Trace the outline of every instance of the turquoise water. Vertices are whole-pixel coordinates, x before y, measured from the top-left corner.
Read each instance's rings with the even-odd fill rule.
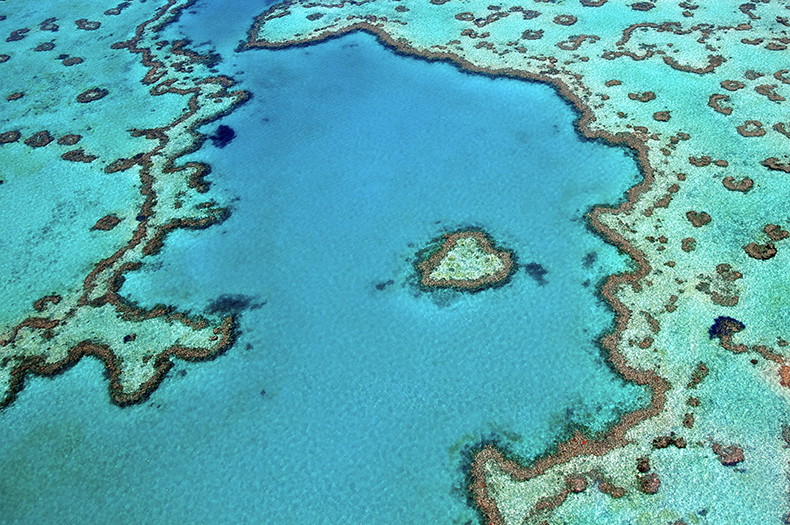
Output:
[[[172,96],[160,97],[154,105],[147,90],[137,88],[137,82],[146,72],[138,58],[128,53],[107,53],[110,43],[132,35],[134,28],[122,25],[129,20],[102,15],[107,8],[86,0],[72,0],[68,2],[38,3],[35,8],[22,2],[4,2],[0,7],[0,14],[10,17],[1,21],[3,54],[9,53],[12,59],[2,64],[2,108],[0,112],[0,131],[21,130],[23,138],[15,143],[2,145],[0,212],[0,249],[4,256],[0,264],[0,326],[12,326],[28,315],[32,302],[55,291],[62,294],[79,286],[98,258],[111,254],[125,244],[134,227],[133,221],[125,221],[112,232],[89,231],[97,220],[107,214],[130,215],[129,208],[139,209],[139,199],[130,199],[140,185],[138,173],[128,172],[108,175],[97,165],[137,151],[144,139],[130,137],[127,130],[135,126],[142,128],[163,126],[172,116]],[[101,159],[91,164],[64,162],[59,156],[75,147],[53,143],[46,147],[33,149],[24,144],[24,139],[41,130],[48,130],[54,139],[70,133],[82,135],[78,146]],[[103,102],[111,102],[112,114],[109,119],[102,102],[87,104],[74,103],[76,95],[98,83],[103,86],[105,77],[113,92]],[[83,17],[102,21],[103,31],[92,33],[75,29],[74,20]],[[23,26],[32,31],[20,42],[5,42],[9,32]],[[60,55],[85,58],[86,63],[66,67],[56,58]],[[47,18],[57,18],[58,32],[39,31],[39,24]],[[17,105],[5,99],[14,91],[25,92],[25,99]],[[57,41],[54,49],[42,52],[30,52],[40,43]],[[150,6],[136,4],[128,7],[130,12],[150,13]]]
[[[63,162],[57,153],[35,152],[47,157],[40,168],[26,176],[4,173],[5,185],[12,191],[0,193],[0,206],[5,211],[0,232],[0,249],[4,255],[0,265],[0,284],[5,293],[0,295],[0,325],[11,326],[23,318],[34,301],[54,291],[62,291],[81,282],[92,267],[96,253],[110,253],[122,246],[125,240],[122,236],[131,234],[129,221],[110,235],[99,235],[90,229],[99,218],[110,212],[121,213],[127,210],[129,194],[133,194],[140,180],[133,174],[113,178],[113,184],[107,184],[107,175],[100,171],[83,165],[69,167],[68,176],[64,177],[64,170],[50,167]],[[41,198],[42,192],[50,196],[47,200]],[[23,145],[12,145],[22,151]],[[63,252],[71,255],[63,258]]]
[[[600,431],[619,414],[646,402],[642,390],[622,382],[606,366],[594,341],[610,325],[613,315],[593,293],[605,275],[626,269],[626,259],[586,229],[583,214],[593,203],[615,203],[638,178],[635,162],[623,150],[581,140],[571,127],[576,113],[547,86],[464,74],[449,65],[403,58],[382,47],[369,35],[356,34],[311,47],[272,52],[231,53],[240,33],[223,28],[215,14],[220,3],[205,3],[169,30],[174,34],[202,29],[196,43],[210,41],[226,59],[218,67],[254,94],[251,101],[203,131],[212,135],[220,123],[234,129],[236,138],[222,149],[208,143],[190,158],[211,163],[214,196],[231,205],[233,213],[225,223],[200,232],[177,231],[139,273],[129,274],[121,293],[147,306],[161,301],[196,313],[216,308],[218,297],[231,294],[245,305],[238,344],[214,362],[178,365],[146,404],[122,409],[109,405],[100,363],[88,358],[56,380],[32,378],[16,402],[0,414],[0,472],[0,504],[3,523],[176,523],[463,523],[476,518],[463,493],[463,449],[496,435],[527,459],[543,452],[575,423]],[[414,286],[413,254],[440,233],[471,225],[486,229],[498,243],[516,252],[520,264],[536,263],[546,269],[545,283],[520,268],[508,286],[475,294],[425,294]],[[260,6],[245,13],[230,13],[242,29]]]

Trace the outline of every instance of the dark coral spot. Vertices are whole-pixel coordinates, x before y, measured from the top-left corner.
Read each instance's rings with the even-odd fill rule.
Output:
[[[381,282],[375,285],[376,289],[380,291],[382,291],[387,287],[393,284],[394,284],[394,280],[391,279],[384,282]]]
[[[543,278],[548,272],[543,266],[535,262],[531,262],[523,266],[528,275],[534,279],[540,286],[547,284],[547,281]]]
[[[715,320],[714,324],[709,328],[709,335],[710,339],[717,338],[728,337],[745,329],[745,325],[741,322],[733,318],[725,316],[718,316]]]
[[[213,145],[218,148],[223,148],[235,138],[235,131],[230,127],[226,125],[220,125],[217,129],[216,133],[209,137],[212,141]]]
[[[210,301],[205,311],[211,315],[222,315],[237,314],[247,310],[255,310],[261,308],[267,301],[258,302],[258,297],[241,294],[224,294],[213,300]]]

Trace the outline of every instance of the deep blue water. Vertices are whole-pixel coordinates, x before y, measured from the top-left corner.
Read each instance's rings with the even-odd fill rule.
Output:
[[[625,269],[625,258],[586,229],[582,215],[594,203],[618,201],[638,177],[635,161],[622,150],[580,140],[571,125],[577,115],[548,86],[465,74],[451,66],[397,56],[368,35],[356,34],[308,48],[231,54],[235,41],[213,15],[217,2],[199,6],[169,31],[189,33],[209,19],[196,42],[211,41],[226,59],[219,67],[253,93],[251,102],[203,131],[213,135],[220,123],[234,129],[235,137],[221,149],[209,143],[190,158],[211,163],[214,195],[233,207],[227,222],[200,232],[176,232],[142,271],[128,276],[122,292],[143,304],[166,303],[199,313],[224,294],[237,294],[248,299],[237,345],[213,363],[179,364],[147,404],[121,410],[109,404],[99,362],[89,359],[55,380],[35,378],[2,417],[11,433],[0,440],[1,469],[13,468],[31,475],[0,482],[0,496],[12,522],[45,522],[65,511],[73,523],[347,523],[461,523],[474,518],[462,491],[463,448],[491,435],[503,436],[526,459],[542,452],[563,435],[571,421],[601,430],[620,413],[645,401],[642,390],[626,385],[607,368],[594,341],[611,323],[613,315],[594,295],[594,288],[607,274]],[[515,251],[521,263],[537,263],[547,271],[544,285],[521,268],[507,286],[474,294],[422,294],[414,285],[414,252],[443,232],[469,225],[483,227],[501,244]]]

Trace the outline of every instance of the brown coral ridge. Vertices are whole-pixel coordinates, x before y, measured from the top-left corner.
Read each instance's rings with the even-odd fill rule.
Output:
[[[140,268],[141,262],[119,263],[126,253],[146,241],[144,255],[155,253],[155,249],[161,246],[167,233],[178,228],[205,228],[228,217],[227,209],[208,209],[209,215],[199,219],[176,219],[155,229],[151,235],[148,218],[154,214],[157,201],[153,177],[150,172],[150,158],[161,153],[168,141],[163,131],[178,125],[199,111],[196,94],[189,99],[188,110],[179,119],[154,133],[160,144],[151,151],[134,157],[128,166],[113,166],[118,169],[127,169],[136,163],[144,167],[140,170],[141,193],[145,198],[139,214],[141,219],[129,242],[112,255],[98,262],[84,280],[83,294],[75,306],[59,318],[29,317],[14,327],[5,339],[0,340],[0,346],[4,347],[12,344],[22,329],[44,330],[41,335],[46,338],[52,337],[55,329],[75,316],[80,308],[113,305],[123,321],[138,322],[149,319],[160,318],[167,322],[179,323],[196,330],[208,328],[208,321],[201,317],[189,317],[169,307],[157,306],[151,309],[142,309],[126,300],[118,293],[124,281],[124,273]],[[110,347],[86,340],[70,348],[67,357],[54,363],[47,362],[44,356],[9,356],[5,359],[18,359],[11,371],[10,386],[6,396],[0,402],[0,409],[13,402],[23,387],[26,374],[51,375],[63,372],[86,355],[92,355],[103,361],[110,375],[110,395],[113,402],[120,406],[142,402],[157,388],[172,366],[171,358],[175,356],[192,361],[214,359],[233,345],[235,338],[235,318],[231,315],[223,318],[213,331],[212,346],[207,348],[195,348],[176,345],[156,353],[154,365],[155,374],[134,392],[124,392],[120,381],[121,359]],[[163,171],[167,174],[174,174],[200,165],[191,161],[176,168],[175,161],[199,148],[206,138],[195,129],[223,116],[250,97],[245,91],[226,91],[234,83],[230,78],[219,76],[204,79],[198,82],[214,83],[223,87],[218,96],[234,98],[231,107],[226,111],[196,122],[187,131],[194,137],[192,147],[180,151],[168,159]],[[138,26],[134,37],[127,41],[114,44],[113,49],[127,49],[132,53],[142,54],[144,65],[150,68],[147,78],[164,64],[151,60],[151,49],[136,47],[146,29],[156,31],[195,1],[188,2],[172,10],[177,0],[169,0],[152,18]],[[200,192],[209,186],[201,178],[209,171],[206,167],[190,178],[189,184]],[[112,273],[101,296],[90,298],[99,285],[99,276],[108,270]],[[33,308],[43,310],[47,303],[58,304],[60,296],[52,295],[37,301]],[[54,140],[48,132],[44,131],[34,134],[36,144]],[[13,142],[19,139],[19,131],[3,133],[8,141]],[[181,49],[180,53],[190,59],[201,56]],[[171,89],[173,93],[186,94],[179,90]]]
[[[728,284],[742,277],[742,273],[732,270],[729,264],[721,264],[717,266],[717,272],[721,280],[724,281],[724,286],[719,291],[711,289],[715,281],[708,276],[700,275],[702,279],[695,287],[695,289],[709,296],[712,302],[721,306],[732,307],[737,305],[739,301],[739,296],[733,286]]]
[[[743,177],[739,182],[733,176],[726,176],[722,181],[725,188],[731,191],[736,191],[740,192],[745,193],[751,190],[754,184],[754,182],[751,178],[747,177]]]
[[[745,87],[745,84],[739,81],[729,80],[723,80],[720,85],[725,89],[731,91],[736,91]]]
[[[689,158],[689,163],[696,167],[705,167],[711,164],[713,160],[710,156],[705,155],[698,158],[691,156]]]
[[[668,56],[663,56],[663,61],[668,65],[674,69],[685,72],[699,74],[701,75],[714,72],[716,68],[726,62],[726,59],[720,55],[708,55],[708,65],[701,68],[695,68],[691,66],[680,64],[672,58]]]
[[[556,24],[566,26],[571,26],[577,22],[577,18],[572,15],[565,14],[563,15],[558,15],[552,20]]]
[[[108,345],[96,344],[88,340],[79,343],[70,349],[67,356],[61,360],[50,364],[43,356],[24,357],[11,371],[11,379],[8,393],[0,402],[0,409],[6,407],[14,401],[24,386],[24,379],[29,374],[52,376],[65,372],[85,356],[94,356],[103,362],[109,374],[109,392],[112,403],[122,407],[146,401],[153,391],[157,389],[173,365],[171,357],[176,357],[190,361],[210,360],[215,358],[232,346],[235,337],[233,316],[224,319],[221,325],[214,330],[220,339],[215,350],[211,351],[206,349],[186,347],[175,345],[157,354],[154,364],[155,374],[135,391],[130,393],[125,392],[120,381],[122,370],[121,360]]]
[[[785,123],[780,122],[773,125],[772,128],[773,129],[788,138],[790,138],[790,130],[787,129]]]
[[[656,494],[660,488],[661,482],[656,473],[652,473],[642,476],[637,476],[637,486],[638,490],[646,494],[651,495]]]
[[[655,93],[651,91],[648,91],[643,93],[628,93],[628,98],[632,100],[636,100],[642,102],[648,102],[655,99],[656,97]]]
[[[595,35],[589,35],[583,34],[581,35],[573,36],[564,41],[556,43],[556,46],[563,50],[568,51],[573,51],[579,49],[584,42],[589,40],[593,44],[601,38]]]
[[[659,122],[665,122],[669,121],[671,117],[670,112],[671,111],[660,111],[653,114],[653,119]]]
[[[693,372],[689,381],[686,386],[687,389],[696,389],[698,385],[702,383],[709,373],[709,369],[704,362],[699,362],[697,366]]]
[[[758,260],[766,260],[775,256],[777,252],[776,247],[771,243],[780,241],[789,237],[790,232],[783,230],[779,225],[769,224],[763,228],[763,232],[767,235],[771,242],[761,245],[762,244],[751,243],[743,247],[747,254],[751,257]]]
[[[115,228],[122,221],[116,215],[112,214],[104,216],[100,219],[91,227],[91,231],[98,230],[105,231],[109,231]]]
[[[101,23],[97,21],[91,21],[84,19],[79,19],[75,21],[78,29],[89,31],[97,30],[101,25]]]
[[[733,111],[733,107],[721,106],[720,103],[722,101],[726,102],[730,100],[730,98],[728,95],[718,94],[714,94],[709,97],[708,106],[716,111],[725,115],[730,115]]]
[[[731,265],[724,263],[717,265],[716,270],[720,277],[726,281],[733,282],[743,277],[742,273],[732,268]]]
[[[79,149],[71,150],[65,153],[61,157],[62,159],[73,162],[77,162],[90,163],[97,159],[98,157],[94,155],[90,155],[85,153],[84,149],[80,148]]]
[[[712,219],[708,213],[704,212],[697,212],[692,210],[687,212],[686,216],[690,223],[691,222],[693,226],[698,228],[706,225],[710,223]]]
[[[760,85],[755,88],[755,90],[757,93],[767,97],[771,101],[779,103],[787,100],[782,96],[776,93],[775,90],[778,86],[776,84],[770,85]]]
[[[109,90],[102,88],[96,87],[87,90],[79,94],[76,98],[78,102],[83,103],[87,103],[102,99],[109,94]]]
[[[7,132],[0,133],[0,144],[7,144],[11,143],[16,142],[21,138],[21,132],[17,130],[5,131]]]
[[[131,1],[124,1],[114,8],[109,9],[104,12],[105,15],[110,16],[115,16],[120,15],[122,11],[131,5]]]
[[[104,169],[105,173],[114,173],[127,170],[138,164],[143,165],[148,161],[148,156],[142,154],[138,154],[130,158],[121,158],[109,163]]]
[[[712,443],[712,451],[717,455],[721,464],[725,466],[734,466],[746,460],[742,448],[736,445],[732,445],[725,447],[718,443]]]
[[[419,263],[417,267],[421,274],[420,285],[427,289],[438,288],[452,288],[467,291],[480,291],[493,286],[506,284],[510,277],[516,269],[514,255],[511,251],[495,249],[489,235],[482,231],[471,230],[445,234],[441,248],[428,259]],[[430,278],[430,274],[442,261],[450,250],[455,247],[458,240],[464,238],[475,238],[485,253],[497,255],[503,264],[503,269],[496,273],[473,280],[434,280]]]
[[[634,10],[639,11],[648,11],[654,8],[655,8],[655,4],[651,2],[637,2],[633,4],[631,4],[631,8]]]
[[[36,133],[23,142],[30,147],[37,148],[46,146],[54,140],[54,139],[47,130],[43,130]]]
[[[57,32],[59,30],[59,26],[55,23],[57,19],[53,17],[46,19],[40,23],[39,27],[41,31]]]
[[[651,396],[649,406],[624,415],[599,439],[588,439],[578,431],[570,440],[558,445],[557,450],[525,466],[507,459],[491,444],[475,454],[469,487],[472,497],[491,525],[503,524],[503,520],[492,494],[489,494],[486,479],[486,464],[493,463],[517,481],[536,477],[555,465],[565,463],[578,456],[595,454],[602,455],[612,450],[626,445],[625,433],[639,423],[663,412],[670,384],[653,370],[643,370],[632,367],[617,347],[633,313],[617,298],[617,290],[623,286],[637,283],[651,271],[651,266],[645,255],[617,232],[609,228],[600,218],[604,214],[630,213],[640,196],[651,188],[654,180],[653,169],[649,162],[646,144],[630,133],[613,134],[600,130],[591,130],[588,125],[594,118],[592,111],[562,80],[546,75],[515,70],[479,67],[451,52],[435,52],[418,50],[405,41],[393,39],[385,30],[365,21],[336,31],[328,30],[314,37],[280,43],[256,40],[255,35],[264,23],[266,18],[276,10],[276,5],[257,17],[248,34],[248,39],[237,49],[246,50],[259,48],[278,49],[315,42],[357,31],[363,31],[374,35],[385,45],[401,53],[429,60],[449,61],[464,70],[499,77],[508,77],[549,83],[582,114],[574,124],[581,135],[589,139],[600,139],[614,145],[624,146],[634,150],[643,180],[627,191],[625,201],[615,208],[596,206],[587,216],[590,225],[609,243],[617,247],[633,260],[637,270],[609,276],[601,288],[600,294],[611,306],[615,313],[614,330],[602,338],[600,343],[614,369],[627,381],[650,388]],[[279,5],[288,8],[289,2]]]
[[[48,296],[43,297],[34,302],[33,307],[37,312],[43,312],[50,303],[55,305],[59,304],[62,298],[59,294],[53,294]]]
[[[62,64],[67,67],[79,64],[83,62],[85,60],[79,57],[68,57],[68,58],[63,59]]]
[[[780,366],[778,371],[780,378],[780,384],[787,387],[790,386],[790,366],[785,365],[785,358],[781,355],[773,351],[773,348],[763,345],[753,345],[750,347],[745,344],[739,343],[733,343],[732,339],[734,335],[744,330],[745,326],[741,322],[729,317],[719,317],[709,331],[711,338],[716,337],[720,339],[720,347],[735,354],[743,353],[750,350],[753,351],[768,361],[771,361]],[[787,342],[779,337],[778,346],[787,346]],[[757,364],[757,360],[751,360],[752,364]]]
[[[23,28],[12,31],[7,39],[6,37],[6,42],[12,42],[21,40],[29,33],[30,29],[28,28]]]
[[[767,260],[772,258],[776,255],[777,251],[773,243],[759,244],[753,242],[742,247],[749,257],[758,260]]]
[[[54,43],[55,42],[44,42],[40,44],[33,50],[36,52],[43,52],[52,50],[56,47]]]
[[[770,157],[760,162],[761,165],[771,170],[777,171],[781,171],[785,173],[790,173],[790,163],[782,163],[778,158],[774,157]]]
[[[767,133],[760,121],[753,120],[745,121],[743,125],[737,126],[736,131],[737,129],[738,133],[744,137],[762,137]]]
[[[68,134],[59,138],[56,142],[60,145],[66,145],[70,146],[75,145],[82,139],[81,135],[73,134]]]
[[[776,242],[790,237],[790,232],[782,229],[781,226],[774,224],[767,224],[763,229],[764,233],[768,236],[770,240]]]
[[[682,437],[676,436],[674,432],[667,436],[659,436],[653,439],[652,444],[653,449],[664,449],[673,446],[679,449],[683,449],[686,448],[687,444],[686,440]]]

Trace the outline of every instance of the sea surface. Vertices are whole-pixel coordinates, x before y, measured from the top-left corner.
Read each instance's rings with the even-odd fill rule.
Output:
[[[259,3],[200,1],[165,32],[168,37],[188,36],[199,51],[214,50],[224,58],[217,68],[253,94],[250,102],[200,131],[215,136],[220,125],[233,129],[231,142],[210,141],[188,158],[211,164],[211,197],[232,210],[229,220],[203,231],[174,231],[160,253],[127,278],[120,293],[146,307],[163,302],[194,313],[241,309],[239,341],[224,355],[209,363],[178,363],[147,403],[122,409],[110,404],[101,362],[88,357],[56,379],[31,377],[17,401],[0,414],[0,523],[159,523],[384,524],[477,522],[464,487],[469,447],[497,439],[526,461],[546,452],[576,425],[600,432],[625,412],[647,404],[644,389],[624,383],[605,362],[595,339],[612,327],[613,313],[595,292],[607,275],[628,269],[628,259],[590,230],[583,216],[596,203],[616,204],[641,175],[627,150],[581,139],[572,126],[578,114],[547,85],[463,73],[451,65],[400,56],[367,34],[353,34],[312,46],[275,51],[233,51],[255,15],[266,8]],[[474,294],[420,291],[414,267],[416,253],[443,233],[471,227],[485,229],[498,245],[514,251],[520,267],[508,285]]]

